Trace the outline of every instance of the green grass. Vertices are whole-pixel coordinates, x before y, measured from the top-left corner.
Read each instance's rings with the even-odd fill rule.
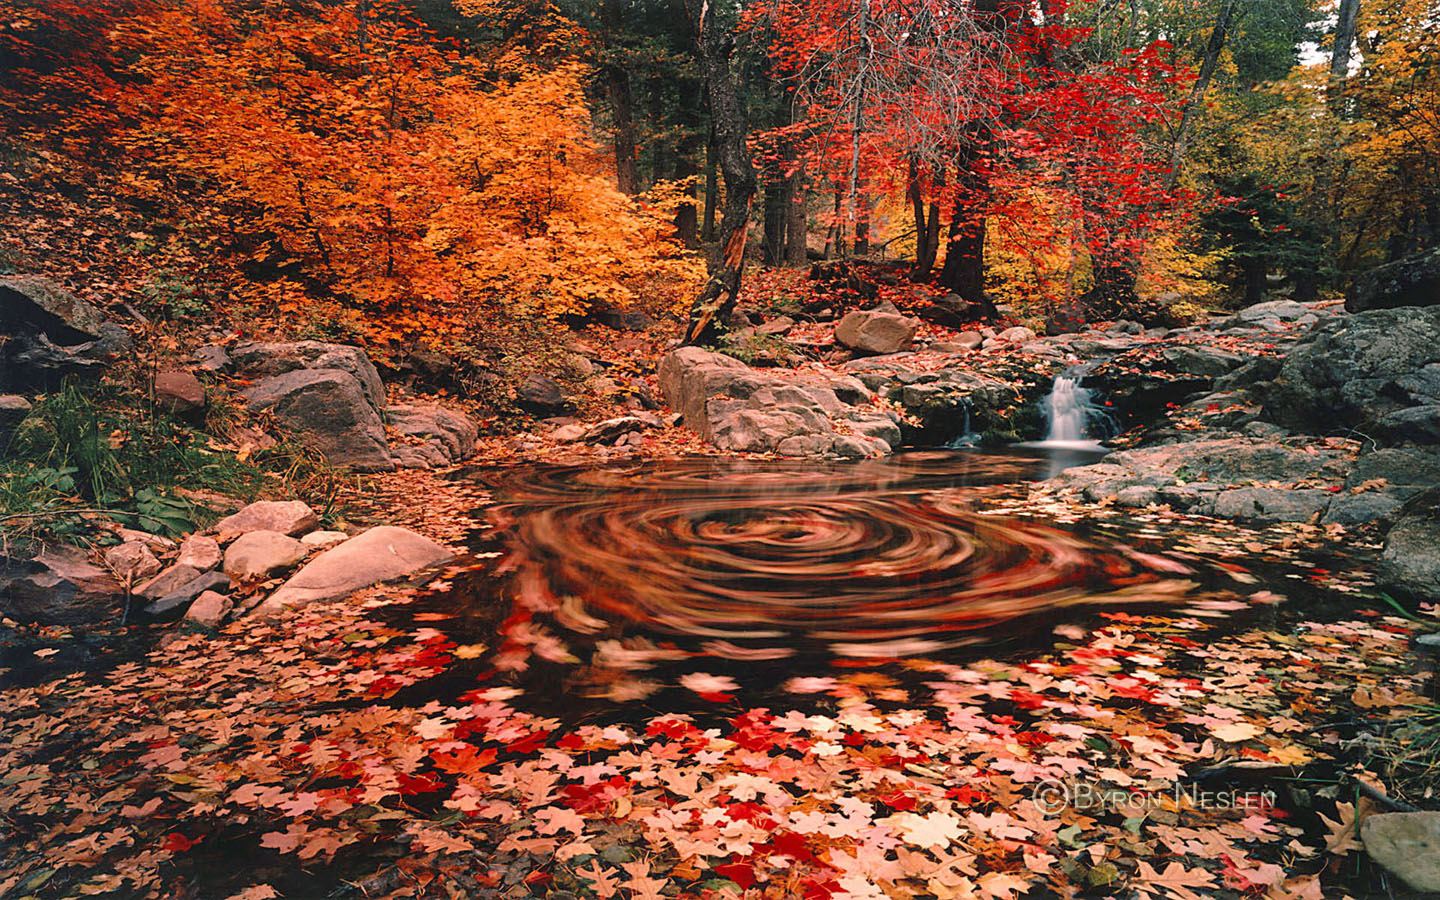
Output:
[[[87,516],[98,510],[131,527],[174,537],[209,523],[216,513],[187,497],[187,492],[216,493],[244,501],[265,494],[333,494],[334,479],[318,458],[290,445],[270,449],[242,460],[213,435],[224,427],[225,408],[214,410],[208,422],[192,424],[151,406],[144,392],[111,385],[71,385],[39,399],[0,460],[0,527],[8,536],[78,537],[89,528]]]

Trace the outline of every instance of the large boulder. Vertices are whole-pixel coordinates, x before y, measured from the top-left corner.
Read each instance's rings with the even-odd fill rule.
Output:
[[[1380,266],[1370,270],[1358,278],[1345,303],[1346,309],[1352,312],[1408,306],[1440,306],[1440,248],[1426,253]]]
[[[708,438],[707,402],[711,396],[748,397],[758,385],[758,380],[744,363],[732,357],[695,347],[681,347],[663,358],[658,368],[659,388],[670,407],[681,414],[684,424],[700,432]]]
[[[474,422],[462,414],[439,406],[410,404],[392,406],[386,411],[390,426],[401,434],[418,439],[418,443],[392,446],[392,454],[397,465],[404,468],[430,468],[446,466],[467,459],[474,450],[478,429]]]
[[[240,342],[227,351],[237,373],[253,378],[278,376],[304,370],[338,370],[349,374],[358,384],[365,401],[379,413],[385,409],[385,390],[377,370],[365,351],[358,346],[312,341],[292,343]]]
[[[0,609],[6,616],[20,621],[62,625],[93,624],[120,612],[121,587],[109,572],[89,562],[81,552],[67,548],[59,548],[46,551],[31,560],[0,555]]]
[[[1267,417],[1294,429],[1314,433],[1342,433],[1354,430],[1387,443],[1410,441],[1434,442],[1440,435],[1440,322],[1440,307],[1373,310],[1321,322],[1309,338],[1292,348],[1272,385],[1261,388]]]
[[[256,609],[260,615],[276,615],[282,610],[322,600],[333,599],[374,584],[408,576],[422,569],[448,560],[452,555],[447,549],[414,532],[396,526],[377,526],[319,555],[302,568]]]
[[[104,369],[110,360],[129,349],[131,340],[123,328],[105,321],[101,312],[48,278],[30,275],[0,276],[0,389],[51,389],[67,376],[95,375]]]
[[[374,405],[367,398],[365,388],[350,372],[339,369],[301,369],[263,379],[244,392],[250,410],[269,412],[279,424],[293,432],[322,453],[332,465],[363,471],[389,471],[395,468],[387,443],[383,425]]]
[[[1406,504],[1396,524],[1387,534],[1378,571],[1382,585],[1409,596],[1427,600],[1440,600],[1440,488],[1417,496]]]
[[[846,314],[837,327],[835,333],[836,342],[858,353],[869,355],[886,355],[910,349],[917,329],[915,320],[884,309],[856,310]]]

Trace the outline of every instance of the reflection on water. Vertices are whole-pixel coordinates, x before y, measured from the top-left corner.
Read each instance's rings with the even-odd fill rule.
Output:
[[[457,586],[458,593],[497,610],[490,665],[504,673],[563,666],[565,688],[619,700],[645,697],[655,688],[646,675],[682,663],[687,670],[725,671],[757,677],[927,654],[995,640],[1036,624],[1054,625],[1060,612],[1182,603],[1196,591],[1202,575],[1195,561],[1147,553],[1036,522],[980,514],[976,502],[1048,473],[1055,465],[1052,455],[933,452],[846,463],[786,460],[691,459],[606,465],[533,467],[476,472],[497,491],[495,522],[503,535],[501,581]]]

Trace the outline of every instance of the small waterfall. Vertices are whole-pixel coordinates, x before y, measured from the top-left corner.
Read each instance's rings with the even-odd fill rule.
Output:
[[[1048,430],[1045,440],[1032,445],[1086,449],[1100,449],[1099,440],[1113,435],[1116,431],[1114,419],[1095,399],[1092,391],[1082,386],[1088,367],[1077,367],[1057,375],[1050,394],[1045,401]]]
[[[963,430],[961,434],[950,441],[946,446],[951,449],[957,449],[974,448],[980,444],[981,436],[973,431],[971,420],[971,399],[967,396],[960,399],[963,411]]]

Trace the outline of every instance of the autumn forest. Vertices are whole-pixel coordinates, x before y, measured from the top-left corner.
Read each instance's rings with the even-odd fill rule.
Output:
[[[1057,898],[1322,900],[1440,896],[1440,102],[1440,4],[1433,0],[0,0],[0,899],[526,898],[624,900],[1043,900]]]

